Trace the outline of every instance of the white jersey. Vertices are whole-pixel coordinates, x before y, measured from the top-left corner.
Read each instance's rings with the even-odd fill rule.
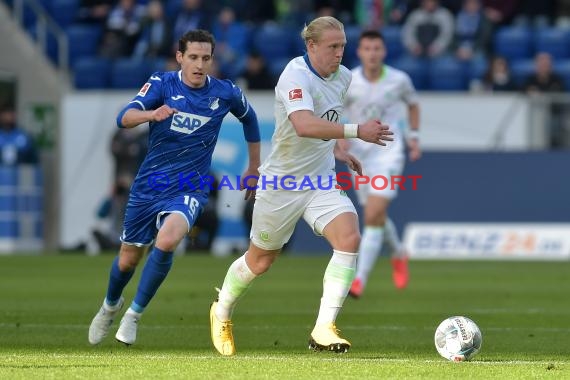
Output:
[[[320,175],[326,178],[334,174],[335,160],[333,150],[335,143],[335,139],[327,140],[315,138],[304,138],[298,136],[288,116],[295,111],[304,110],[312,111],[318,117],[325,118],[330,121],[339,122],[342,114],[344,99],[351,81],[351,72],[345,67],[341,65],[338,71],[323,79],[311,66],[307,56],[301,56],[290,61],[282,73],[275,89],[275,112],[276,126],[272,139],[272,149],[268,157],[260,168],[260,174],[267,177],[277,176],[279,179],[287,175],[294,176],[296,181],[308,175],[314,184]]]
[[[386,147],[380,149],[400,154],[404,152],[404,133],[408,126],[408,106],[418,102],[417,93],[408,74],[390,66],[384,64],[382,74],[378,80],[371,82],[365,77],[361,66],[352,70],[353,79],[347,94],[345,105],[347,117],[350,122],[362,123],[371,119],[378,119],[389,126],[394,135],[394,142],[388,142]],[[370,144],[358,139],[350,139],[351,152],[365,151],[380,147]]]

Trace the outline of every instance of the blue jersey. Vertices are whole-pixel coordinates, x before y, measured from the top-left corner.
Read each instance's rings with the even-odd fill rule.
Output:
[[[149,149],[131,189],[131,198],[146,199],[169,198],[184,194],[198,192],[208,193],[209,185],[200,179],[208,176],[213,152],[216,144],[223,119],[230,112],[240,120],[253,113],[241,89],[228,80],[221,80],[208,76],[205,85],[201,88],[192,88],[183,83],[180,71],[153,74],[126,108],[135,108],[143,110],[154,110],[165,104],[179,111],[171,117],[162,122],[150,122]]]

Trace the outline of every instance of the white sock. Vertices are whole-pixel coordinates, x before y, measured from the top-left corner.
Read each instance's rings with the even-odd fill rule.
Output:
[[[229,268],[223,283],[218,299],[218,303],[215,312],[217,318],[221,321],[226,321],[230,320],[237,301],[247,290],[252,282],[257,276],[251,271],[246,262],[245,257],[246,253],[234,261]]]
[[[402,248],[402,243],[400,239],[396,228],[393,222],[390,218],[387,218],[385,226],[385,241],[391,249],[391,256],[401,258],[405,257],[406,253]]]
[[[381,250],[384,231],[384,228],[379,226],[365,226],[362,236],[359,250],[359,254],[357,267],[356,278],[360,279],[363,285],[367,284],[368,277],[373,268],[377,258]]]
[[[333,250],[333,255],[325,271],[323,282],[323,294],[321,300],[319,312],[317,319],[316,324],[323,324],[334,323],[339,312],[347,295],[354,277],[355,269],[356,265],[357,253],[344,252],[337,250]]]

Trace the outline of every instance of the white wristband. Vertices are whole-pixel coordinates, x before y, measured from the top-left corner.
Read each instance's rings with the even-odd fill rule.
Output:
[[[415,129],[410,129],[407,134],[407,138],[411,139],[415,139],[418,140],[419,138],[419,130]]]
[[[344,138],[357,138],[358,136],[358,124],[344,124]]]

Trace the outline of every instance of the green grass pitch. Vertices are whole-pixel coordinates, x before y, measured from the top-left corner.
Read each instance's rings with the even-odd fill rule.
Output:
[[[490,378],[503,379],[570,378],[570,262],[538,262],[414,261],[410,263],[411,283],[406,291],[398,291],[392,286],[389,262],[381,259],[361,300],[348,299],[337,322],[342,334],[353,343],[347,355],[308,351],[307,340],[316,316],[322,288],[322,275],[329,259],[324,256],[312,257],[282,256],[267,274],[258,279],[237,307],[233,321],[238,354],[232,358],[220,357],[212,348],[209,337],[209,306],[232,258],[220,259],[201,254],[176,257],[172,271],[141,320],[137,344],[127,348],[113,340],[116,324],[107,340],[95,348],[87,343],[87,327],[103,299],[112,255],[89,257],[80,255],[24,256],[0,257],[0,379],[134,378],[229,379],[373,379],[384,378],[483,379]],[[454,315],[467,315],[479,325],[483,334],[482,351],[470,363],[450,363],[439,357],[433,343],[434,330],[442,319]],[[129,304],[132,299],[140,269],[124,292]]]

